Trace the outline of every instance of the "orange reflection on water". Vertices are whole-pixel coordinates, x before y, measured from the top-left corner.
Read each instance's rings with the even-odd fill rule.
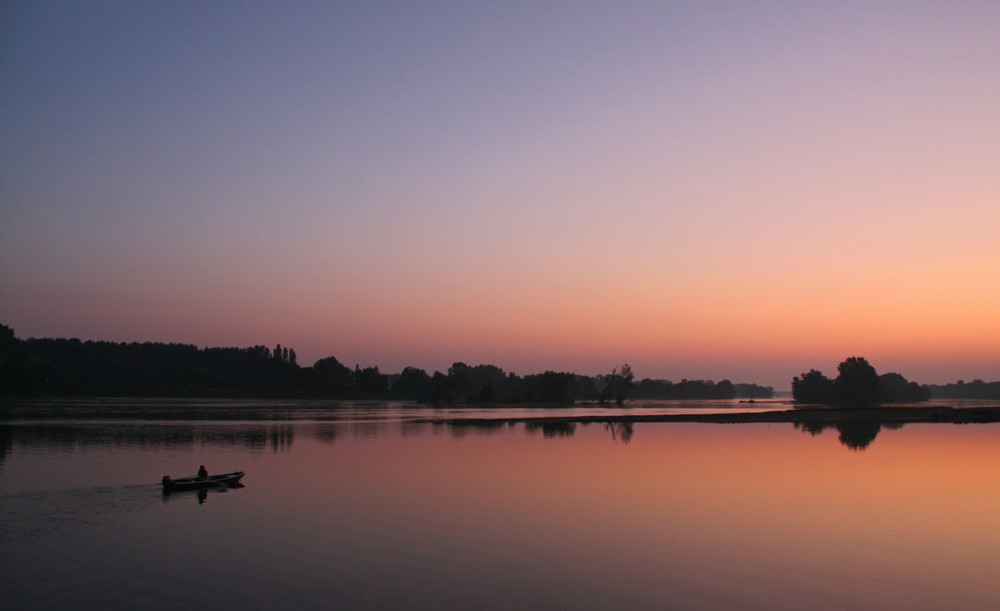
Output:
[[[1000,603],[1000,587],[994,582],[1000,557],[1000,425],[908,425],[900,429],[883,429],[863,452],[841,445],[836,430],[814,436],[787,425],[636,424],[629,444],[614,441],[602,424],[568,426],[547,435],[517,425],[484,431],[425,427],[423,434],[393,435],[295,447],[300,473],[308,462],[327,484],[319,490],[300,481],[286,489],[292,500],[415,553],[492,572],[494,580],[517,582],[538,574],[572,588],[585,598],[614,588],[633,603],[759,607],[815,604],[828,608],[863,604],[870,608],[946,606],[957,602],[972,606]]]

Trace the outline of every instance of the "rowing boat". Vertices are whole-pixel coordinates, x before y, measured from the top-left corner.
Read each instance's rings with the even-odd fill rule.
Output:
[[[167,491],[176,490],[193,489],[213,487],[232,486],[238,484],[240,479],[246,474],[241,471],[236,472],[203,477],[196,476],[173,479],[168,476],[163,476],[162,481],[163,489]]]

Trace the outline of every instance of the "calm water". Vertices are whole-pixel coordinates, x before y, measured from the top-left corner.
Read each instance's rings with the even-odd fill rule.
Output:
[[[1000,425],[925,424],[872,430],[830,429],[814,434],[787,424],[637,424],[632,427],[423,424],[421,419],[438,413],[401,404],[345,404],[332,412],[313,404],[149,402],[90,402],[74,408],[66,404],[7,409],[0,430],[0,582],[4,608],[334,608],[779,609],[1000,609]],[[159,478],[192,474],[201,463],[214,472],[246,470],[245,487],[222,492],[161,494]]]

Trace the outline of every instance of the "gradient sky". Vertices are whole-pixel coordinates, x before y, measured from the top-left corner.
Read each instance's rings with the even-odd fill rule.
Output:
[[[7,2],[0,5],[0,319],[20,336],[294,347],[304,365],[326,356],[394,372],[407,365],[444,370],[453,362],[491,363],[522,375],[551,369],[596,375],[629,361],[639,377],[756,381],[787,390],[791,377],[814,367],[830,375],[846,356],[863,355],[881,372],[894,371],[927,384],[1000,376],[1000,2],[53,2]]]

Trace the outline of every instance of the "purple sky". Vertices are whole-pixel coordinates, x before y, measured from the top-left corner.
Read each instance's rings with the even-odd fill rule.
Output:
[[[628,361],[640,377],[757,381],[786,389],[792,376],[815,366],[830,375],[845,356],[866,355],[876,368],[926,382],[1000,378],[1000,9],[1000,2],[358,2],[14,2],[0,5],[0,319],[20,336],[294,347],[305,364],[325,356],[395,372],[407,365],[444,370],[451,362],[492,363],[523,375],[549,369],[595,374]]]

